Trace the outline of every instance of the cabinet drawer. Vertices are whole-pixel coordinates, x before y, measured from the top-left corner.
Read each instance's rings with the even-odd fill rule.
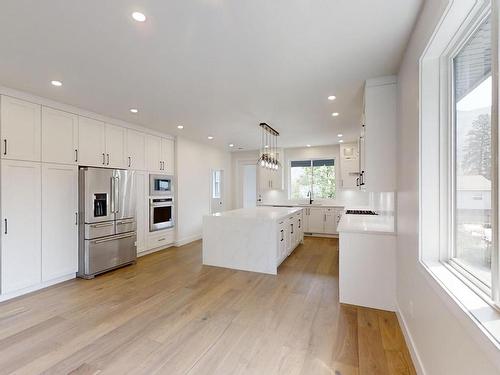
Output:
[[[174,242],[174,234],[172,230],[168,230],[170,231],[162,231],[158,233],[149,234],[147,242],[147,245],[148,249],[158,248],[159,247],[168,245]]]

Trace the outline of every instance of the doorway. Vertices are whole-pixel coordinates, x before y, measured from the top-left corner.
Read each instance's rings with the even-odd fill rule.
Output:
[[[256,161],[252,160],[252,161],[239,161],[238,182],[238,207],[243,208],[247,208],[256,207],[257,195],[257,182],[256,184],[257,176],[257,172]]]

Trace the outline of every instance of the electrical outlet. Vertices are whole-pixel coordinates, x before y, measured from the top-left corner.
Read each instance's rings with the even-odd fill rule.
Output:
[[[411,299],[409,302],[408,311],[411,318],[413,319],[414,315],[414,307],[413,302]]]

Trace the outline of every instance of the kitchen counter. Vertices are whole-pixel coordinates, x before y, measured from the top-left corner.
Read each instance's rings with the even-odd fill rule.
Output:
[[[259,207],[238,209],[214,214],[210,216],[233,218],[268,220],[276,221],[285,217],[301,211],[301,208],[285,207],[280,207],[268,206],[264,207],[260,206]]]
[[[341,219],[338,226],[338,232],[361,233],[384,234],[395,234],[394,216],[388,214],[370,215],[366,215],[344,214]]]
[[[314,203],[310,205],[308,204],[261,204],[260,207],[290,207],[311,208],[315,208],[313,207],[320,208],[342,208],[345,206],[341,204],[314,204]]]

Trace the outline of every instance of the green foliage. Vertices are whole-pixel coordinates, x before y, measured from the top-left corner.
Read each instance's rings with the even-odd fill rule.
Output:
[[[291,199],[303,199],[307,198],[307,194],[311,189],[312,184],[313,196],[314,199],[327,198],[335,198],[336,191],[335,178],[335,170],[334,166],[319,166],[313,167],[293,167],[291,171]]]

